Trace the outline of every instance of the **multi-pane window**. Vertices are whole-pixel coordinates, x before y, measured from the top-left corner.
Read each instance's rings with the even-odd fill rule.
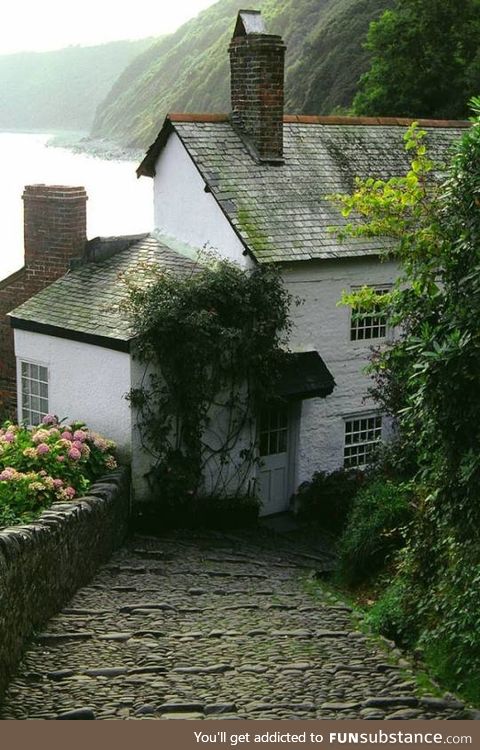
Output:
[[[353,309],[351,314],[350,337],[351,341],[359,341],[383,338],[387,335],[387,320],[379,305],[364,311],[363,312],[361,307]],[[379,296],[383,295],[389,292],[391,288],[385,287],[379,287],[374,289],[375,293]]]
[[[37,425],[48,412],[48,369],[40,365],[22,361],[21,364],[21,393],[22,419],[29,425]]]
[[[286,408],[273,408],[265,410],[262,414],[260,421],[259,444],[259,451],[261,456],[266,456],[287,452],[288,430],[288,416]]]
[[[363,468],[369,464],[375,449],[381,439],[382,433],[382,417],[376,415],[372,416],[353,418],[346,421],[345,426],[344,463],[345,468]]]

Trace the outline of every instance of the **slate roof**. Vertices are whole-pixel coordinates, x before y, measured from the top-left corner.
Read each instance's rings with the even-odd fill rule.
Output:
[[[126,296],[126,286],[120,282],[119,276],[127,272],[134,272],[140,278],[145,275],[144,264],[157,264],[175,272],[192,272],[198,268],[198,263],[174,250],[154,235],[144,235],[139,238],[97,238],[89,243],[87,255],[105,258],[99,262],[90,261],[69,272],[11,312],[10,315],[13,327],[41,331],[43,327],[46,333],[57,335],[68,332],[68,337],[83,340],[93,336],[96,344],[101,344],[103,339],[118,342],[117,349],[128,350],[126,344],[135,334],[128,319],[118,306]],[[111,256],[112,249],[114,245],[125,248]]]
[[[284,366],[278,389],[278,394],[290,400],[307,399],[317,397],[324,397],[332,393],[335,386],[334,378],[317,351],[312,350],[304,352],[294,352],[290,353]]]
[[[410,162],[404,148],[403,136],[410,120],[391,118],[353,118],[284,116],[284,165],[270,165],[258,162],[225,115],[170,115],[137,171],[138,175],[154,176],[156,161],[172,130],[177,133],[215,198],[247,249],[258,262],[286,262],[377,254],[386,244],[380,240],[353,239],[341,244],[329,228],[343,223],[338,211],[326,197],[335,192],[351,192],[356,176],[386,178],[405,174]],[[445,162],[452,143],[461,137],[467,122],[421,120],[420,124],[427,130],[427,141],[430,153],[436,162]]]

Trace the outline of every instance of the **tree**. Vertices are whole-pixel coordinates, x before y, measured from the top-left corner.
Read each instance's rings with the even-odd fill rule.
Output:
[[[352,105],[358,115],[425,117],[452,119],[466,117],[468,110],[465,102],[480,90],[480,0],[398,0],[395,9],[386,11],[378,21],[371,23],[365,47],[372,53],[371,67],[360,79],[359,90]]]
[[[377,353],[372,363],[376,394],[383,406],[395,416],[400,432],[400,458],[408,451],[414,451],[416,466],[417,512],[399,570],[381,605],[384,631],[409,644],[420,644],[435,671],[451,688],[462,689],[467,697],[480,700],[479,682],[471,676],[480,670],[480,635],[477,625],[480,602],[480,160],[480,97],[471,101],[475,114],[471,127],[453,151],[452,162],[441,185],[428,178],[433,168],[424,141],[425,133],[415,125],[406,133],[406,147],[414,154],[407,176],[388,180],[358,180],[353,195],[336,197],[344,216],[357,218],[343,232],[351,236],[393,236],[402,274],[392,293],[380,298],[392,324],[402,325],[403,335],[389,347]],[[344,300],[355,305],[379,304],[367,290]]]

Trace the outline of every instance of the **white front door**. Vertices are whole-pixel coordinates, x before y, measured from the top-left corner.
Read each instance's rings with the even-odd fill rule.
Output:
[[[259,441],[259,450],[261,463],[259,470],[259,487],[262,504],[259,515],[268,515],[282,512],[288,510],[290,493],[289,482],[289,418],[288,407],[266,409],[260,418]]]

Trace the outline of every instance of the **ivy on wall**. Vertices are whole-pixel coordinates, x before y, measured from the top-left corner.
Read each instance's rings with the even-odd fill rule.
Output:
[[[260,408],[273,400],[290,328],[289,309],[292,301],[276,268],[259,266],[252,271],[243,270],[233,263],[206,254],[189,272],[176,273],[157,267],[147,267],[148,283],[138,283],[134,277],[126,279],[129,290],[127,309],[137,333],[135,357],[146,366],[143,383],[131,391],[130,399],[139,416],[139,426],[144,446],[152,454],[153,466],[148,476],[152,492],[160,494],[163,502],[179,504],[203,493],[214,495],[244,495],[252,492],[251,480],[252,468],[257,460],[255,416]]]

